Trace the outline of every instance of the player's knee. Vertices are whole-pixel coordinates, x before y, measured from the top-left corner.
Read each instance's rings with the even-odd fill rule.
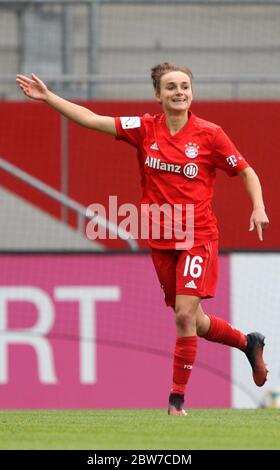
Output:
[[[210,327],[210,321],[209,316],[204,314],[203,312],[199,311],[196,320],[196,327],[197,335],[201,337],[205,337]]]
[[[201,337],[204,337],[205,333],[205,329],[203,324],[202,324],[198,321],[197,320],[196,325],[197,335]]]
[[[192,326],[196,324],[195,312],[192,308],[184,306],[185,307],[180,306],[176,308],[175,307],[176,319],[176,325],[179,327],[184,328]]]

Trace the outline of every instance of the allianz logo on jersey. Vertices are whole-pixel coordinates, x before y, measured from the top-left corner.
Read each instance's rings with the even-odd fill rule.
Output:
[[[158,158],[153,157],[148,155],[146,158],[145,163],[148,167],[155,169],[179,174],[183,172],[183,173],[186,177],[191,179],[197,176],[198,172],[198,167],[197,165],[193,163],[189,163],[184,166],[182,170],[182,165],[175,165],[177,164],[163,162]]]
[[[152,168],[165,171],[172,172],[180,174],[181,172],[181,165],[176,165],[172,163],[169,163],[163,162],[158,158],[147,156],[145,163],[145,165],[150,166],[148,167]]]

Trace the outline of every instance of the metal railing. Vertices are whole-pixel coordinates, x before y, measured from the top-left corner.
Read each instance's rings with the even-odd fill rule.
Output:
[[[65,74],[55,75],[44,75],[43,79],[47,83],[50,88],[54,88],[58,85],[63,85],[67,84],[76,86],[77,85],[87,85],[90,90],[90,85],[107,84],[133,84],[146,85],[151,87],[149,78],[147,75],[133,74],[120,74],[112,75],[108,74],[104,75],[100,74],[84,74],[80,75],[70,74]],[[194,83],[196,85],[206,85],[210,84],[215,85],[229,85],[231,89],[230,95],[232,99],[238,99],[240,95],[240,88],[244,85],[280,85],[280,74],[259,74],[229,75],[199,75],[195,76]],[[6,74],[8,75],[0,75],[0,84],[10,84],[15,83],[16,75]],[[19,97],[25,99],[24,95],[20,94]],[[91,98],[90,92],[87,98]]]
[[[1,169],[8,173],[56,201],[60,203],[62,207],[66,207],[74,211],[77,215],[77,228],[79,232],[84,233],[84,224],[86,219],[91,219],[95,218],[99,225],[107,229],[111,233],[118,236],[122,240],[124,240],[132,251],[138,251],[139,247],[137,241],[131,237],[129,233],[108,220],[99,215],[98,216],[92,211],[81,204],[45,183],[26,172],[20,169],[16,166],[8,162],[4,159],[0,157],[0,169]]]
[[[69,98],[94,99],[118,99],[123,96],[127,99],[152,99],[152,87],[148,88],[147,75],[141,75],[142,70],[157,62],[155,58],[164,55],[169,59],[174,56],[180,64],[187,56],[195,75],[195,84],[199,85],[202,98],[219,99],[280,99],[280,72],[279,61],[280,43],[277,34],[280,15],[280,0],[49,0],[0,0],[0,11],[7,15],[7,22],[2,21],[0,35],[0,99],[23,99],[15,85],[14,70],[23,73],[35,72],[51,86],[60,86],[57,92]],[[182,38],[166,42],[166,29],[173,24],[171,38],[177,35]],[[178,5],[186,16],[187,37],[183,29]],[[155,11],[149,11],[150,7],[158,7],[159,22],[156,15],[153,23],[149,22]],[[127,22],[132,24],[136,17],[136,31],[130,28],[126,31]],[[123,73],[118,65],[123,63],[125,71],[132,70],[134,74]],[[199,40],[194,40],[200,27],[204,32]],[[144,34],[151,38],[149,42],[140,40]],[[143,13],[140,19],[136,15],[142,5]],[[136,65],[132,61],[138,53],[140,57]],[[117,13],[116,6],[126,6]],[[53,45],[47,50],[48,38]],[[214,74],[209,75],[207,70],[215,70]],[[143,85],[139,93],[136,85]],[[132,7],[138,7],[134,15]],[[114,75],[117,70],[122,73]],[[170,16],[167,12],[170,5]],[[144,29],[139,28],[140,22]],[[252,18],[257,20],[256,25]]]
[[[170,4],[179,5],[187,5],[185,4],[194,5],[213,5],[258,5],[262,4],[269,5],[276,5],[280,3],[280,0],[82,0],[83,2],[89,4],[125,4],[129,5],[142,4],[151,4],[172,5]],[[0,0],[0,4],[9,6],[12,4],[55,4],[59,3],[64,4],[70,4],[75,5],[78,3],[77,0]]]

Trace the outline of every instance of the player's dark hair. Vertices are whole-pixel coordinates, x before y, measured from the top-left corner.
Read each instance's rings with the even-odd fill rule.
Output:
[[[151,77],[154,89],[155,89],[156,93],[160,93],[160,81],[162,76],[167,73],[174,71],[180,71],[188,75],[192,85],[193,75],[191,71],[188,67],[184,66],[178,66],[177,64],[169,62],[164,62],[154,66],[151,70]]]

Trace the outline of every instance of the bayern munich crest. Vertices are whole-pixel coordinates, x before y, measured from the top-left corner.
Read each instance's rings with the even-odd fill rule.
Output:
[[[185,145],[185,155],[189,158],[196,158],[198,156],[199,150],[199,146],[194,143],[189,142],[189,143]]]

